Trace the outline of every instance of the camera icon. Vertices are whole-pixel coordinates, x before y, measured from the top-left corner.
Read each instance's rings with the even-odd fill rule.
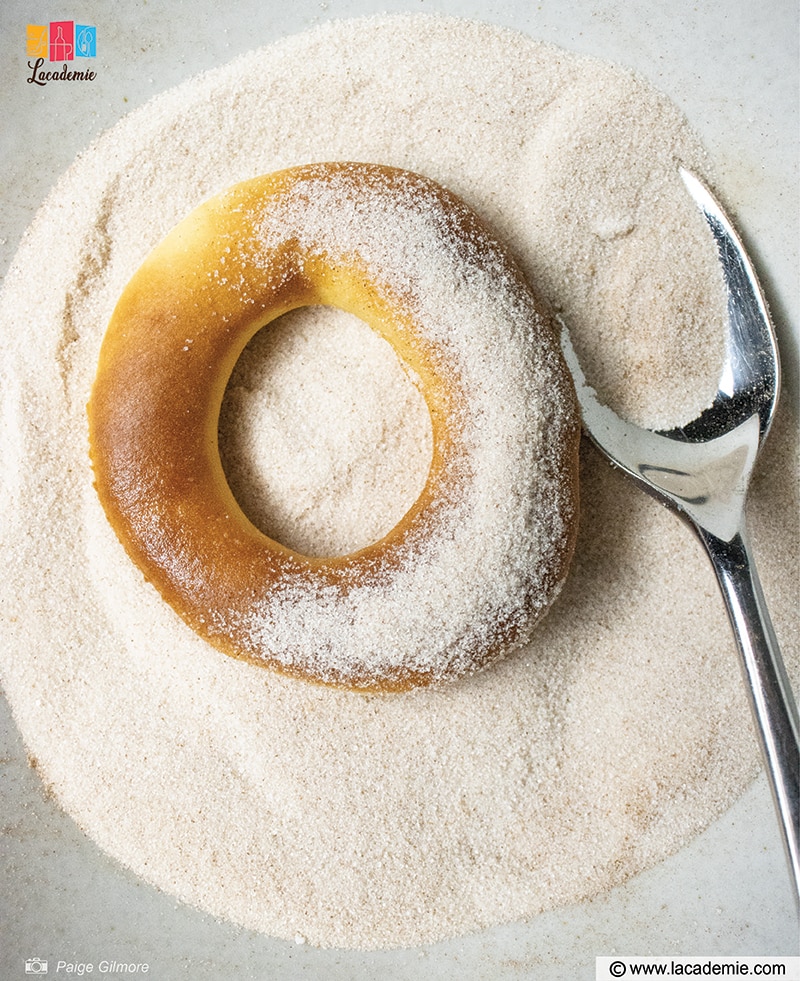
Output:
[[[29,975],[39,976],[47,974],[48,970],[48,962],[37,957],[25,960],[25,973]]]

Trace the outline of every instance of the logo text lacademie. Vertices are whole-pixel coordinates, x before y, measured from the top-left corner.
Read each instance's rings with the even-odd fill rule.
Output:
[[[29,58],[28,65],[30,72],[27,82],[44,86],[50,81],[92,81],[96,76],[96,71],[71,68],[68,63],[77,58],[96,58],[97,30],[94,26],[77,24],[73,21],[55,21],[45,25],[27,25],[26,51]],[[42,68],[47,63],[62,63],[61,70],[50,70]]]

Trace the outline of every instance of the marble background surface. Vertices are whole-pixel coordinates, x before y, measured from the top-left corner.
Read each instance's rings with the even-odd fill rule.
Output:
[[[333,18],[397,11],[443,12],[522,29],[530,35],[638,69],[682,107],[708,147],[720,172],[719,190],[750,247],[769,298],[782,344],[786,397],[797,403],[798,301],[798,79],[798,8],[795,0],[678,0],[657,6],[648,0],[414,0],[407,2],[364,0],[231,0],[135,0],[113,5],[104,0],[75,0],[74,4],[4,0],[0,12],[0,196],[0,270],[4,273],[23,232],[58,176],[89,142],[134,107],[201,70],[225,63],[244,51]],[[587,979],[595,977],[595,955],[652,954],[790,955],[798,952],[796,915],[766,781],[761,777],[713,827],[673,858],[592,902],[547,913],[526,924],[512,925],[417,950],[371,953],[314,950],[254,935],[177,904],[109,861],[42,792],[4,699],[0,703],[0,967],[2,978],[23,978],[25,958],[49,959],[52,977],[57,960],[98,963],[103,959],[150,964],[148,976],[158,981],[268,978],[277,981],[300,979],[493,979]],[[71,18],[98,27],[97,78],[90,84],[37,86],[26,82],[25,25]]]

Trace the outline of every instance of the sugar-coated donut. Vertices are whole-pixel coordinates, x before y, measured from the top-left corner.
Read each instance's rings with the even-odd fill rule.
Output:
[[[578,421],[572,385],[553,330],[506,250],[459,198],[426,177],[372,164],[332,163],[297,167],[241,183],[198,207],[153,250],[127,285],[107,326],[88,409],[91,456],[99,500],[130,558],[192,629],[227,654],[310,680],[361,690],[400,690],[450,679],[482,667],[524,641],[557,594],[566,575],[576,535]],[[226,385],[241,351],[257,330],[294,307],[319,304],[339,307],[359,317],[391,343],[420,386],[433,420],[433,460],[423,493],[398,525],[380,541],[350,555],[318,558],[301,555],[268,538],[246,518],[229,489],[218,452],[217,425]]]

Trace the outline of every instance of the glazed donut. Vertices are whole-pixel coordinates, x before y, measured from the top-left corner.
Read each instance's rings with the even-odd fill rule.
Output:
[[[305,679],[362,691],[395,691],[444,681],[477,670],[524,641],[556,596],[567,574],[576,535],[578,418],[572,384],[550,325],[508,253],[463,201],[431,180],[407,171],[372,164],[330,163],[293,168],[238,184],[194,210],[151,252],[122,293],[104,336],[88,409],[90,450],[97,493],[111,525],[133,562],[191,628],[222,652]],[[389,341],[419,384],[433,420],[433,457],[425,487],[413,507],[385,538],[348,556],[306,557],[265,536],[243,513],[229,488],[219,456],[217,426],[226,384],[242,351],[255,332],[290,309],[310,305],[337,306],[359,317]]]

